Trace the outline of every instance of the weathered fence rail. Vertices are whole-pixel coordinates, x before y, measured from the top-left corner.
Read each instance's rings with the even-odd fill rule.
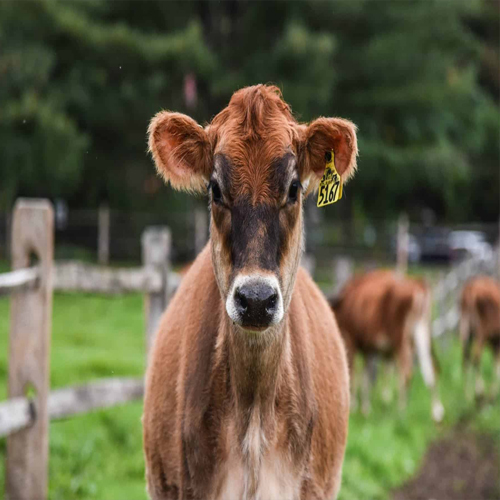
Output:
[[[70,261],[66,262],[55,262],[53,266],[53,291],[94,293],[113,295],[123,293],[153,293],[161,292],[164,288],[162,273],[153,268],[144,267],[130,268],[112,268],[89,264],[78,261]],[[8,295],[18,290],[33,288],[37,286],[40,270],[36,267],[12,271],[0,274],[0,295]],[[177,272],[170,272],[168,292],[170,296],[179,285],[181,277]]]
[[[144,382],[142,378],[108,378],[77,386],[63,388],[51,391],[49,386],[52,301],[53,290],[110,294],[140,292],[145,294],[145,344],[148,353],[160,317],[181,278],[171,271],[169,262],[171,240],[168,228],[162,227],[147,228],[142,237],[143,267],[115,269],[74,262],[54,264],[54,213],[49,201],[21,199],[15,205],[12,227],[12,272],[0,274],[0,295],[11,295],[11,313],[8,388],[8,400],[0,402],[0,437],[7,436],[6,495],[7,500],[45,500],[47,493],[48,469],[48,429],[50,420],[65,418],[143,398]]]
[[[159,293],[165,288],[163,274],[156,269],[151,267],[125,268],[111,268],[88,264],[78,261],[58,262],[54,263],[53,286],[55,291],[94,293],[116,295],[114,294],[139,292],[150,293]],[[169,287],[167,292],[170,296],[180,283],[180,276],[174,272],[170,272],[168,277],[169,281]]]
[[[0,403],[0,437],[7,436],[30,425],[35,419],[36,412],[34,403],[30,399],[23,397],[12,398],[4,402]]]
[[[142,378],[109,378],[92,383],[59,389],[51,391],[47,401],[49,420],[58,420],[86,413],[96,409],[103,409],[135,400],[142,399],[144,391],[144,382]],[[35,422],[37,417],[37,407],[29,397],[18,397],[0,403],[0,437],[6,436],[29,426]]]
[[[16,291],[24,289],[34,288],[37,284],[41,273],[37,267],[31,268],[21,269],[1,274],[0,275],[0,295],[8,295]]]

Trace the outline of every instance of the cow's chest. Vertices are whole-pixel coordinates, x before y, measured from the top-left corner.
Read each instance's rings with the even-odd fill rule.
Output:
[[[300,496],[300,491],[302,480],[301,473],[297,474],[297,469],[289,459],[285,450],[280,450],[278,446],[270,444],[261,428],[257,426],[250,426],[243,442],[242,446],[235,446],[232,439],[234,435],[232,425],[228,430],[228,444],[233,443],[228,449],[228,455],[219,471],[215,499],[222,500],[246,499],[251,500],[273,500],[277,499],[290,500],[298,500]]]
[[[289,500],[299,500],[301,480],[290,466],[277,454],[271,453],[262,460],[258,471],[251,470],[242,458],[230,457],[221,473],[220,488],[218,494],[214,497],[218,500],[246,499],[251,500],[274,500],[278,499]]]

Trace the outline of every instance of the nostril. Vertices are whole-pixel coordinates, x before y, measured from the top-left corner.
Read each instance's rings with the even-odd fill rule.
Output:
[[[273,311],[275,308],[277,303],[278,295],[275,293],[269,297],[267,301],[266,307],[266,311],[269,312]]]
[[[248,303],[247,299],[244,294],[242,294],[240,290],[236,290],[235,295],[235,300],[237,305],[243,312],[247,310],[248,308]]]

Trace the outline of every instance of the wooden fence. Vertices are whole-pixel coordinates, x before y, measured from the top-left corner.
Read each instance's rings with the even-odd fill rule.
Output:
[[[12,225],[12,272],[0,274],[0,295],[11,294],[10,344],[8,382],[8,400],[0,403],[0,436],[7,436],[6,495],[7,500],[44,500],[47,494],[48,468],[48,432],[50,420],[64,418],[142,398],[144,389],[143,378],[109,378],[88,384],[50,391],[50,351],[53,290],[76,291],[111,294],[133,292],[145,293],[146,352],[148,352],[161,315],[180,280],[179,276],[171,271],[169,265],[171,242],[168,227],[147,228],[142,237],[143,266],[139,268],[113,269],[72,262],[55,265],[54,260],[54,214],[51,204],[45,200],[19,199],[15,206]]]

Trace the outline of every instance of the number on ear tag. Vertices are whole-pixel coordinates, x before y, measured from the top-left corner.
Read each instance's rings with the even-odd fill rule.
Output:
[[[333,150],[327,152],[325,155],[326,165],[324,174],[320,182],[318,194],[317,207],[322,207],[336,202],[342,198],[342,180],[335,167]]]

